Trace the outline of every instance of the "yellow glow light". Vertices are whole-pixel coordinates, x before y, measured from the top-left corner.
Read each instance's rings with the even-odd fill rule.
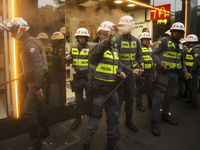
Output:
[[[136,5],[134,4],[129,4],[126,6],[130,7],[134,7]]]
[[[126,0],[128,1],[135,4],[146,7],[150,8],[151,7],[153,6],[143,3],[132,0]]]
[[[123,1],[117,0],[113,2],[119,4],[122,3],[123,3]]]
[[[17,81],[14,82],[15,88],[15,93],[16,107],[16,117],[19,118],[19,109],[18,96]],[[14,59],[13,57],[14,61],[14,77],[16,80],[17,76],[16,61],[16,48],[14,47],[16,47],[15,43],[15,39],[13,39],[13,49]],[[14,15],[14,0],[12,0],[12,18],[16,17]]]

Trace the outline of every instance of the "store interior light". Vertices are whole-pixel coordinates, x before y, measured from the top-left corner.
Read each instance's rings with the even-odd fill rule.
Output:
[[[116,1],[113,2],[119,4],[123,3],[124,2],[120,0],[116,0]]]
[[[152,6],[147,4],[136,1],[132,0],[125,0],[134,4],[135,4],[146,7],[151,8]]]
[[[134,4],[129,4],[126,6],[130,7],[134,7],[136,5]]]

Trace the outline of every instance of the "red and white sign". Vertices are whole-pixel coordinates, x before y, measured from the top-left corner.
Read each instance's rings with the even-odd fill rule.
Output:
[[[170,4],[165,4],[167,5],[163,5],[152,7],[151,8],[151,20],[153,21],[154,20],[169,19],[170,19]]]

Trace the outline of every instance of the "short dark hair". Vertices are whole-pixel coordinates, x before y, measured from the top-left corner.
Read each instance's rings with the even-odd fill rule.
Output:
[[[147,28],[143,28],[142,31],[143,32],[145,32],[150,29]]]

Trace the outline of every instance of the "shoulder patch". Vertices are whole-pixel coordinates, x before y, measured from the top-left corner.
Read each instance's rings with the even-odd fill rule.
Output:
[[[30,48],[30,52],[33,53],[35,50],[35,48]]]
[[[195,52],[194,57],[198,57],[198,53],[196,53]]]
[[[157,49],[159,48],[159,43],[157,43],[154,48]]]

